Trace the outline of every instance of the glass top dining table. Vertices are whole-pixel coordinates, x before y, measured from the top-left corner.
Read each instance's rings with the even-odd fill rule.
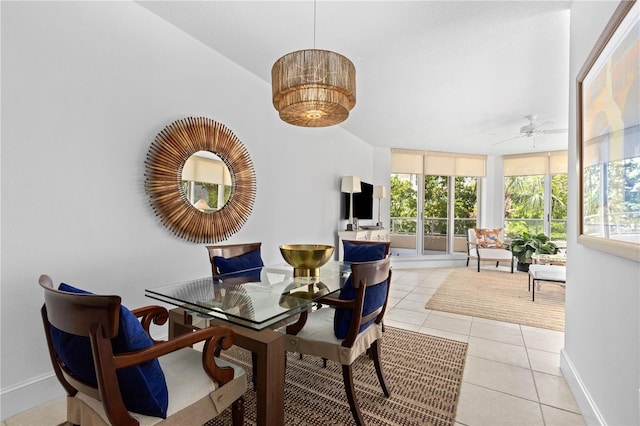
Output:
[[[349,262],[330,261],[321,267],[317,277],[294,277],[293,268],[287,264],[261,267],[210,277],[205,277],[178,283],[149,288],[145,290],[145,296],[186,309],[194,316],[209,319],[218,319],[258,331],[272,327],[282,321],[310,308],[314,302],[322,297],[337,291],[342,287],[351,271]]]

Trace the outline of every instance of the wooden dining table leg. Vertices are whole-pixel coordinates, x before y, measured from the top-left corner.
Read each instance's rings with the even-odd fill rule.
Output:
[[[254,353],[257,364],[255,369],[257,376],[255,381],[256,385],[257,425],[273,426],[271,425],[285,425],[284,412],[285,358],[285,335],[271,329],[257,331],[227,323],[219,322],[235,330],[235,344]]]
[[[256,389],[256,396],[257,426],[280,426],[285,424],[284,411],[285,359],[285,335],[269,328],[257,331],[212,318],[210,325],[223,325],[232,329],[235,334],[234,345],[248,350],[254,353],[257,365],[255,369],[257,377],[255,379]],[[192,331],[195,327],[191,325],[188,316],[183,308],[177,308],[170,311],[169,326],[169,332],[170,338]]]

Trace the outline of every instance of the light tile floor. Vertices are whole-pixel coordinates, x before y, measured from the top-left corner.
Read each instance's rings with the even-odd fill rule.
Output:
[[[422,269],[395,269],[393,273],[393,283],[384,324],[397,327],[465,342],[469,344],[456,418],[456,426],[467,426],[556,425],[569,426],[586,424],[559,368],[560,351],[564,343],[564,333],[555,331],[449,313],[426,310],[425,305],[451,270],[444,268],[426,268]],[[1,422],[2,426],[57,425],[65,420],[65,405],[63,396]]]
[[[425,309],[425,305],[449,273],[450,269],[440,268],[436,269],[394,269],[389,303],[384,324],[469,343],[456,419],[456,426],[564,425],[586,425],[579,409],[560,370],[560,351],[564,344],[564,333],[521,325]]]

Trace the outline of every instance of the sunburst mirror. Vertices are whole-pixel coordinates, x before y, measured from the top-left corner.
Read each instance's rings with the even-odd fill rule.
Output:
[[[231,130],[222,124],[211,119],[202,117],[194,118],[190,117],[173,122],[162,130],[156,137],[150,148],[146,159],[145,186],[152,207],[162,223],[178,237],[197,243],[213,243],[223,241],[241,229],[251,213],[255,199],[256,185],[255,171],[247,149]]]

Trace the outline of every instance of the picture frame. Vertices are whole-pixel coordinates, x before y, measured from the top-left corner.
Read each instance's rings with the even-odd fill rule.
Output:
[[[635,261],[640,262],[640,54],[640,3],[635,0],[620,3],[595,45],[577,76],[577,119],[576,136],[579,167],[579,218],[578,243],[591,248]]]

